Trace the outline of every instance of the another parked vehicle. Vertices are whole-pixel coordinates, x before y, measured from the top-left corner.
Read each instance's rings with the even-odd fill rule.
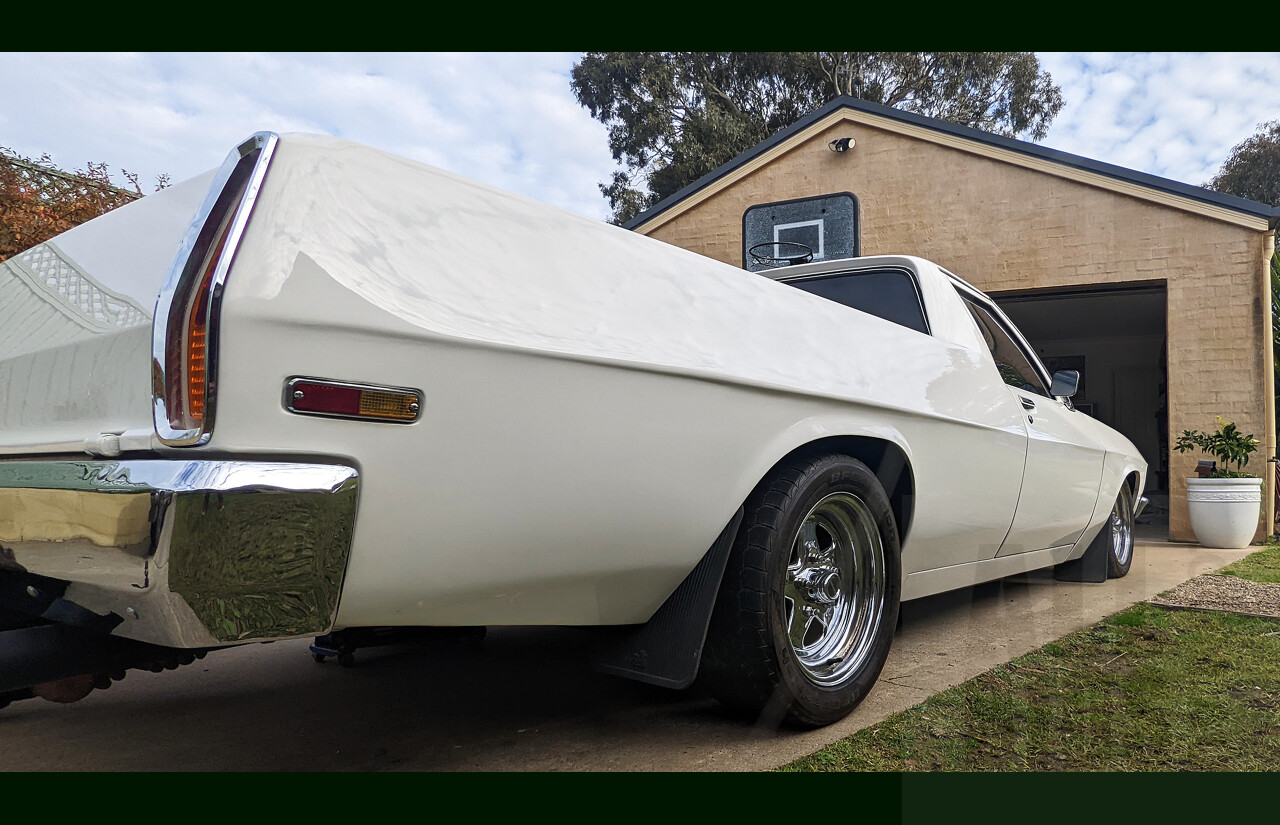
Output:
[[[318,652],[347,654],[363,629],[562,624],[605,628],[597,655],[605,670],[679,688],[700,676],[723,701],[753,713],[781,695],[795,723],[820,726],[845,716],[869,691],[887,657],[900,602],[1054,564],[1070,579],[1126,574],[1146,464],[1129,440],[1070,406],[1076,374],[1049,375],[1018,331],[988,297],[933,263],[909,256],[881,256],[780,268],[765,277],[382,152],[325,137],[261,134],[238,146],[221,169],[123,207],[0,264],[0,703],[34,693],[71,699],[135,666],[169,667],[225,645],[325,634]]]

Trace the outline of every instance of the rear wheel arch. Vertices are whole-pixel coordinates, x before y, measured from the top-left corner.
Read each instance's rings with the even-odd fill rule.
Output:
[[[905,545],[914,516],[916,483],[909,457],[900,446],[891,440],[869,436],[843,435],[818,439],[799,445],[778,459],[758,481],[757,488],[770,480],[783,468],[797,460],[835,454],[843,454],[859,460],[874,472],[889,497],[901,545]]]
[[[655,626],[652,632],[634,635],[609,646],[597,662],[608,673],[674,688],[688,686],[700,669],[708,625],[722,584],[730,549],[737,539],[745,506],[796,464],[828,457],[848,456],[862,463],[874,474],[887,496],[897,538],[893,549],[897,557],[913,516],[915,481],[906,452],[898,445],[884,438],[848,435],[815,439],[795,447],[777,459],[760,477],[741,502],[737,513],[697,566],[643,627]],[[680,667],[663,669],[650,653],[654,638],[663,638],[665,645],[679,651]],[[900,558],[892,560],[896,579],[901,577]],[[897,592],[901,581],[893,582],[896,618]]]

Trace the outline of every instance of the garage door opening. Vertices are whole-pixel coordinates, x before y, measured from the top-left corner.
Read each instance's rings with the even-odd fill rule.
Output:
[[[1130,286],[1081,288],[1074,290],[995,294],[991,295],[1021,330],[1051,372],[1060,369],[1078,369],[1081,374],[1080,388],[1073,400],[1077,408],[1119,431],[1131,440],[1149,464],[1146,494],[1151,502],[1139,522],[1138,535],[1162,540],[1168,537],[1168,478],[1169,456],[1167,404],[1166,289],[1162,283]]]

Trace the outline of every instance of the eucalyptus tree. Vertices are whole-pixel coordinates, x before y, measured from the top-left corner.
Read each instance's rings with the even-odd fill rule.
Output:
[[[1041,140],[1063,103],[1060,91],[1032,52],[590,52],[573,66],[571,84],[578,101],[607,126],[611,152],[622,168],[600,186],[613,211],[613,221],[620,224],[839,95],[847,95],[1007,136]]]

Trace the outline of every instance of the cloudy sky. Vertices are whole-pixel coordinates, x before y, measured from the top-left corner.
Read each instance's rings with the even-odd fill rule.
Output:
[[[590,118],[569,91],[569,73],[577,54],[418,54],[410,55],[26,54],[0,54],[0,145],[32,157],[47,153],[62,168],[80,168],[89,160],[139,173],[144,186],[165,172],[176,182],[218,165],[232,145],[256,130],[322,132],[365,143],[432,164],[593,217],[604,218],[609,211],[596,185],[613,171],[604,127]],[[1209,179],[1234,146],[1265,121],[1280,118],[1280,100],[1268,78],[1280,77],[1280,54],[1117,54],[1045,53],[1040,58],[1062,89],[1066,102],[1043,145],[1197,185]]]

